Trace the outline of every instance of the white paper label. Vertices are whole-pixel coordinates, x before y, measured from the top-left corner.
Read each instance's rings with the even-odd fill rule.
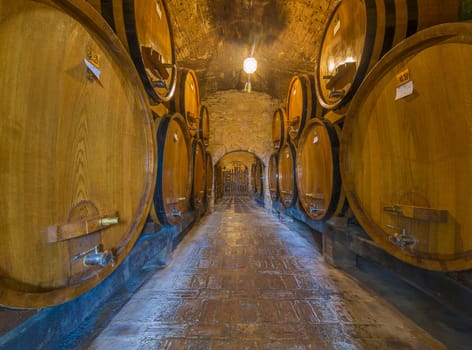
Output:
[[[398,100],[413,94],[414,88],[414,86],[413,81],[409,81],[409,82],[400,86],[396,88],[396,93],[395,100]]]
[[[84,57],[84,62],[87,67],[98,80],[100,80],[100,74],[101,74],[100,70],[91,63],[86,59]]]

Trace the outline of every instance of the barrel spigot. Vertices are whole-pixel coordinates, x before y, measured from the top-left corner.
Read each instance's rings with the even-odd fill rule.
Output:
[[[408,234],[407,229],[404,227],[398,227],[390,225],[386,225],[387,228],[392,229],[399,230],[402,232],[397,232],[392,235],[389,235],[388,240],[392,243],[397,246],[401,248],[411,247],[416,244],[417,241],[414,236]]]
[[[115,262],[115,258],[113,252],[109,250],[103,250],[103,247],[100,245],[96,245],[96,246],[73,257],[73,261],[77,260],[83,256],[83,265],[87,267],[92,266],[99,265],[97,266],[105,267],[109,265],[114,266]]]

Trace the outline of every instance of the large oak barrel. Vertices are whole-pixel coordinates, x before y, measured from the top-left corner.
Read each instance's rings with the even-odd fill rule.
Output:
[[[155,142],[152,131],[152,118],[147,105],[147,97],[134,67],[123,46],[101,17],[87,3],[78,0],[60,1],[46,1],[16,0],[0,4],[0,108],[2,119],[0,126],[1,169],[0,184],[2,231],[0,241],[0,304],[20,308],[35,308],[63,303],[76,297],[97,285],[114,271],[127,255],[139,236],[150,208],[156,175]]]
[[[272,138],[273,146],[275,150],[279,150],[288,139],[288,119],[284,108],[279,108],[273,113],[272,124]]]
[[[198,138],[200,127],[200,98],[198,81],[195,72],[191,69],[183,68],[179,68],[177,76],[177,85],[174,98],[170,103],[170,109],[183,115],[187,123],[187,127],[191,136]]]
[[[177,70],[175,64],[175,52],[172,28],[165,0],[88,0],[103,16],[115,31],[122,42],[128,49],[149,96],[151,104],[169,101],[173,97],[177,76]]]
[[[296,154],[295,147],[290,143],[286,143],[281,149],[279,154],[278,169],[278,173],[279,193],[280,201],[284,207],[288,208],[292,206],[296,203],[297,198],[296,181],[295,170]]]
[[[418,31],[436,24],[459,20],[460,0],[370,0],[350,1],[344,0],[337,5],[326,25],[321,41],[317,62],[316,71],[317,80],[316,85],[317,96],[322,106],[328,109],[338,108],[346,104],[352,97],[367,73],[379,59],[385,53],[402,40]]]
[[[288,133],[292,143],[296,143],[303,129],[306,122],[316,116],[321,115],[322,110],[316,98],[315,82],[315,78],[313,74],[301,74],[293,77],[289,85],[286,107],[286,111],[288,120]]]
[[[418,33],[398,45],[382,58],[363,83],[352,101],[344,126],[340,152],[343,183],[350,206],[362,226],[375,242],[389,253],[406,262],[428,269],[446,271],[472,268],[472,197],[469,192],[472,185],[472,106],[471,101],[472,61],[472,24],[468,23],[438,25]]]
[[[275,152],[270,156],[268,168],[268,182],[270,195],[273,202],[277,201],[279,197],[278,172],[278,152]]]
[[[339,127],[335,126],[328,121],[315,118],[308,123],[300,137],[297,149],[296,166],[296,173],[298,196],[301,203],[307,215],[315,220],[325,220],[341,212],[344,202],[345,197],[341,185],[341,177],[339,167],[339,143],[340,131]]]
[[[192,189],[191,200],[191,204],[193,208],[198,209],[202,207],[205,203],[205,197],[206,179],[205,175],[206,171],[206,156],[203,144],[200,140],[195,139],[192,144],[193,172],[192,170],[193,176]]]
[[[212,194],[213,186],[213,163],[211,154],[208,152],[206,152],[206,190],[207,204],[210,203]]]
[[[192,160],[190,150],[190,137],[188,134],[185,121],[180,114],[176,113],[161,118],[156,121],[158,160],[159,165],[153,203],[153,210],[151,210],[151,216],[157,224],[168,225],[176,225],[182,221],[183,215],[189,206],[192,182]]]
[[[200,108],[200,112],[199,131],[199,136],[203,143],[206,148],[209,145],[210,133],[210,118],[208,109],[206,106],[202,105]]]

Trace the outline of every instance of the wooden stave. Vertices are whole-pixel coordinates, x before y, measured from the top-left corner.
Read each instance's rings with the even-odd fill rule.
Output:
[[[212,157],[210,152],[206,151],[206,193],[207,203],[211,202],[211,198],[213,190],[213,183],[214,173]]]
[[[391,236],[391,232],[383,229],[372,216],[365,212],[358,194],[355,188],[353,177],[348,165],[350,161],[349,154],[352,145],[348,143],[353,137],[358,135],[360,128],[356,128],[356,132],[352,132],[357,110],[368,97],[368,93],[372,90],[372,84],[382,81],[380,76],[385,72],[398,71],[397,64],[403,62],[412,62],[415,57],[436,44],[459,43],[465,43],[472,44],[472,26],[468,23],[451,23],[438,25],[424,30],[415,34],[398,45],[383,57],[365,79],[351,103],[349,111],[345,121],[341,143],[340,156],[341,172],[344,188],[352,210],[359,222],[372,239],[382,248],[390,254],[405,262],[425,269],[439,271],[454,271],[470,269],[472,265],[472,249],[460,253],[442,254],[435,252],[428,252],[408,251],[394,246],[387,238]],[[413,97],[420,98],[416,91]],[[404,221],[409,221],[402,218],[398,214],[398,218]],[[431,114],[438,113],[434,108]],[[425,84],[433,88],[434,84]],[[443,114],[439,119],[443,120]],[[452,209],[457,211],[457,207]]]
[[[6,282],[7,278],[2,278],[8,285],[0,293],[0,303],[9,307],[20,308],[35,308],[55,305],[74,299],[97,285],[113,272],[121,263],[130,251],[138,238],[145,223],[150,206],[155,184],[155,175],[157,171],[157,164],[154,160],[154,153],[156,141],[152,131],[151,122],[152,118],[147,105],[147,97],[141,82],[133,64],[119,40],[102,19],[88,4],[77,0],[71,0],[67,2],[47,0],[35,1],[27,0],[10,4],[0,12],[7,17],[12,13],[28,8],[28,12],[37,11],[41,17],[41,8],[49,10],[44,12],[50,15],[54,12],[55,22],[63,24],[64,28],[71,22],[75,29],[74,34],[86,33],[87,39],[87,45],[79,41],[79,45],[89,46],[100,55],[100,70],[104,69],[105,74],[98,84],[95,78],[89,78],[89,83],[107,87],[111,82],[106,76],[108,64],[117,64],[112,67],[123,73],[127,85],[132,86],[135,97],[134,102],[140,106],[138,115],[143,119],[144,133],[142,141],[146,143],[145,178],[145,185],[140,192],[142,196],[138,204],[138,214],[127,221],[126,217],[128,209],[119,210],[120,220],[125,218],[123,223],[129,225],[129,235],[123,238],[119,245],[111,249],[115,257],[115,265],[88,272],[78,273],[79,279],[69,274],[62,286],[54,280],[52,273],[47,282]],[[86,245],[89,241],[103,243],[105,249],[110,248],[102,240],[113,240],[111,230],[115,231],[115,226],[95,233],[51,244],[67,248],[69,259],[72,251]],[[96,202],[100,194],[87,185],[84,191],[88,191],[97,198],[87,198],[77,203],[78,207],[72,206],[75,199],[71,198],[71,209],[69,215],[85,203],[86,206],[95,206],[99,213],[106,209],[104,203]],[[50,211],[50,220],[57,220],[56,224],[63,224],[63,220],[51,218],[63,215]],[[38,250],[46,256],[46,250],[38,247],[27,255],[32,258]],[[35,31],[40,34],[45,32],[46,25],[42,22],[41,30]],[[55,112],[50,112],[47,120],[52,120]],[[103,232],[108,237],[94,238]],[[41,261],[30,264],[37,267],[41,265]],[[86,173],[85,177],[93,177],[95,173]],[[57,261],[61,259],[59,255],[49,261]],[[67,22],[60,22],[61,16],[67,18]],[[75,72],[79,74],[80,80],[81,68],[76,68]],[[35,95],[42,96],[41,90],[36,90]],[[48,260],[47,271],[53,271]],[[17,287],[17,283],[22,285],[16,290],[8,289]],[[123,118],[128,115],[123,107]],[[49,210],[49,206],[45,205],[42,210]],[[94,156],[99,154],[101,150],[96,150]],[[30,26],[34,25],[33,21],[28,21]],[[92,163],[85,161],[85,167]],[[101,139],[108,129],[104,129]],[[35,51],[35,57],[41,56]],[[86,71],[84,64],[83,77]],[[94,118],[88,121],[93,124]],[[47,75],[49,79],[54,73]],[[36,79],[35,83],[39,83],[40,79]],[[65,163],[73,158],[67,158]],[[67,260],[62,264],[67,266]],[[54,40],[51,36],[47,40]],[[115,151],[120,149],[111,147]],[[70,270],[77,270],[71,266]],[[40,108],[35,111],[40,113]],[[31,236],[28,241],[33,241]],[[36,273],[38,279],[40,274]],[[76,40],[80,39],[77,35]],[[139,178],[136,174],[135,179]]]
[[[278,172],[279,198],[280,203],[286,208],[294,206],[297,200],[297,190],[295,170],[296,158],[296,150],[293,144],[288,142],[284,144],[279,153]],[[288,180],[289,181],[285,180],[285,174],[290,176]],[[288,172],[284,171],[283,166],[287,167]],[[287,163],[286,159],[291,159],[291,162]]]
[[[194,70],[186,68],[179,68],[177,75],[177,85],[173,99],[169,103],[169,107],[171,111],[181,113],[187,124],[187,128],[190,135],[195,138],[199,138],[200,120],[199,122],[200,110],[200,106],[201,102],[200,99],[198,79]],[[194,91],[189,93],[188,94],[189,89]],[[193,116],[195,120],[192,120]]]
[[[210,131],[210,117],[208,109],[205,105],[201,105],[200,107],[200,111],[199,132],[199,136],[201,140],[202,140],[205,147],[209,147]]]
[[[279,198],[278,173],[278,152],[274,152],[270,157],[269,161],[268,170],[268,182],[269,190],[272,202],[276,202]]]
[[[327,33],[332,29],[331,23],[344,2],[339,2],[336,6],[327,22],[321,41],[318,53],[317,64],[315,68],[317,78],[316,87],[318,100],[322,107],[328,109],[336,109],[345,106],[352,98],[365,76],[382,56],[402,40],[421,30],[437,24],[455,21],[459,19],[460,0],[455,0],[446,2],[438,0],[365,0],[366,6],[364,13],[353,15],[354,11],[348,11],[348,18],[357,18],[356,23],[363,23],[364,18],[366,23],[362,53],[359,53],[358,62],[360,62],[346,94],[336,102],[329,101],[325,93],[325,89],[321,87],[324,73],[321,73],[320,62],[323,62],[322,56],[323,46]],[[366,33],[373,33],[374,40],[368,40]]]
[[[314,74],[301,74],[293,77],[289,85],[286,107],[287,123],[287,137],[285,141],[289,140],[296,145],[306,123],[314,117],[321,116],[324,112],[316,97],[315,81],[316,81]],[[298,87],[303,92],[295,98],[292,96],[297,94]]]
[[[284,108],[277,108],[274,112],[272,119],[272,141],[274,150],[279,150],[288,138],[288,120],[287,115]]]
[[[315,221],[324,221],[339,214],[343,209],[345,202],[344,192],[342,188],[341,177],[339,166],[339,142],[341,131],[338,127],[327,120],[315,118],[308,123],[300,137],[297,149],[296,164],[296,176],[297,192],[299,200],[306,214]],[[315,187],[320,188],[320,182],[323,182],[323,178],[329,178],[330,183],[321,185],[321,193],[325,198],[322,207],[325,211],[316,216],[317,211],[311,211],[311,202],[307,198],[307,194],[312,193],[315,189],[311,188],[309,193],[304,187],[306,176],[306,172],[320,170],[321,174],[317,179]],[[303,162],[304,158],[303,153],[305,150],[306,141],[310,140],[313,135],[313,130],[318,127],[324,132],[316,133],[319,137],[316,143],[324,142],[330,150],[329,155],[324,154],[320,157],[316,157],[310,158],[308,164]],[[306,165],[310,165],[306,171],[303,170]],[[327,169],[328,171],[323,174]]]
[[[171,51],[165,54],[166,60],[171,62],[163,62],[172,66],[170,77],[165,80],[168,85],[167,89],[153,87],[152,80],[146,70],[146,65],[145,60],[141,52],[142,42],[151,40],[154,44],[161,41],[149,33],[162,33],[158,30],[146,31],[139,24],[147,21],[140,21],[139,18],[146,17],[153,13],[157,5],[157,2],[154,7],[149,5],[149,11],[145,11],[146,5],[142,0],[88,0],[94,7],[101,14],[116,33],[129,52],[143,83],[145,89],[148,94],[151,105],[157,105],[162,102],[167,102],[173,97],[177,76],[175,48],[173,37],[173,29],[171,23],[168,9],[165,0],[155,0],[160,2],[158,15],[161,17],[163,12],[167,24],[168,36],[168,41],[165,49]],[[135,6],[135,4],[141,4],[141,6]]]
[[[190,146],[190,137],[188,134],[185,121],[180,114],[174,113],[161,118],[156,130],[157,142],[157,160],[159,165],[153,202],[153,207],[155,211],[151,216],[156,223],[161,225],[172,226],[179,224],[182,220],[183,215],[189,207],[192,182],[192,172]],[[187,174],[186,184],[181,183],[181,188],[177,188],[176,192],[172,201],[178,201],[177,206],[172,202],[166,203],[171,196],[167,195],[167,191],[175,187],[168,184],[168,180],[172,180],[179,179],[179,176],[164,177],[168,174],[163,171],[169,168],[168,163],[164,163],[166,159],[166,145],[170,144],[168,137],[169,125],[172,123],[179,127],[181,132],[179,135],[181,135],[186,145],[182,148],[187,155],[187,160],[180,164],[186,164],[187,171],[182,172]],[[172,209],[178,210],[181,216],[172,216]],[[176,174],[173,170],[171,173]]]
[[[199,209],[203,207],[205,203],[206,175],[206,160],[204,147],[202,141],[194,139],[192,143],[192,160],[193,168],[192,172],[193,176],[191,197],[191,205],[193,209]]]

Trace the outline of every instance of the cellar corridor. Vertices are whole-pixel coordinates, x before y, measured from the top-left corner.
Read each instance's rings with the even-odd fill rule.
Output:
[[[139,289],[95,339],[84,345],[88,349],[328,349],[441,349],[443,345],[402,315],[382,299],[367,290],[343,272],[326,264],[319,251],[319,243],[307,228],[294,222],[286,224],[257,205],[249,198],[237,197],[225,198],[216,205],[214,212],[206,216],[185,237],[174,252],[168,266],[158,271]]]

